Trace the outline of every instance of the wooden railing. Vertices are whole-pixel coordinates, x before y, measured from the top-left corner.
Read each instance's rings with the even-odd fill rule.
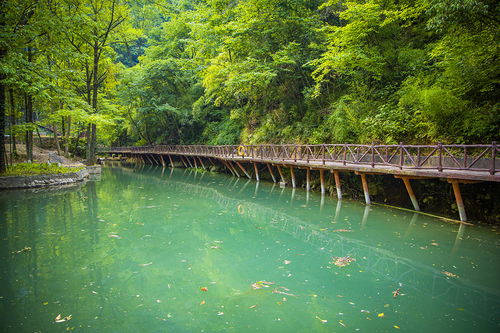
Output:
[[[132,147],[112,147],[101,152],[116,153],[191,155],[196,156],[242,159],[249,159],[269,161],[304,162],[315,164],[341,163],[343,165],[356,165],[395,167],[401,169],[431,169],[440,171],[447,170],[476,171],[488,172],[493,175],[500,171],[499,155],[500,147],[494,142],[490,144],[458,145],[445,145],[439,143],[435,145],[375,145],[341,144],[297,145],[292,144],[272,145],[223,145],[217,146],[195,145],[167,145]]]

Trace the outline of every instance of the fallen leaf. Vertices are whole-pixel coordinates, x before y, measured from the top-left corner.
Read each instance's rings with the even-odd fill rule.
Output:
[[[206,304],[205,300],[202,300],[200,303],[200,305],[202,305]]]
[[[50,303],[46,302],[41,303],[44,305],[48,305]]]
[[[328,321],[324,319],[322,319],[318,316],[314,317],[316,318],[322,322],[323,323],[327,323]]]
[[[380,317],[384,317],[386,315],[384,313],[380,313],[376,316]]]
[[[443,271],[442,273],[449,277],[458,277],[458,275],[452,273],[447,271]]]
[[[284,260],[284,264],[287,265],[291,263],[291,261],[289,260]]]
[[[200,290],[206,292],[208,291],[208,288],[206,287],[201,287]]]
[[[391,304],[384,304],[384,308],[388,308],[390,305]]]
[[[219,311],[217,314],[219,316],[224,315],[224,312]]]
[[[154,263],[152,262],[148,262],[150,263],[140,264],[138,265],[143,267],[147,266],[151,265]]]
[[[257,307],[257,305],[253,305],[249,307],[251,309]]]
[[[397,329],[400,329],[400,327],[396,325],[392,326]]]
[[[60,320],[62,318],[61,315],[62,314],[58,314],[55,319],[55,321]]]

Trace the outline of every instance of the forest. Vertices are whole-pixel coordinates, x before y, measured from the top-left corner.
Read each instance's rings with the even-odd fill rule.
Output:
[[[489,143],[498,139],[500,131],[499,92],[500,6],[496,0],[102,0],[3,0],[0,7],[0,172],[6,168],[5,146],[26,145],[27,160],[31,160],[34,139],[41,129],[52,135],[61,154],[85,157],[89,164],[95,164],[97,147],[113,145],[283,143]]]

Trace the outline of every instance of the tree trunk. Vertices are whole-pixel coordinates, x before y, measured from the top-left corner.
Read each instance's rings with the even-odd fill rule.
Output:
[[[57,133],[56,128],[55,126],[52,126],[53,133],[56,147],[58,155],[61,155],[61,151],[59,142]]]
[[[30,164],[33,160],[33,131],[29,128],[26,132],[26,148],[27,160]],[[33,103],[31,94],[26,94],[25,97],[26,102],[25,117],[25,123],[29,124],[33,123]],[[28,47],[27,50],[28,62],[32,62],[32,51],[30,47]]]
[[[16,125],[17,120],[16,117],[16,113],[13,88],[9,90],[10,97],[11,117],[11,137],[10,137],[12,148],[12,153],[16,158],[17,154],[16,136],[15,134],[12,130],[12,126]]]
[[[5,78],[4,74],[0,74],[0,174],[6,171],[5,147],[5,136],[4,138],[5,130],[5,88],[3,82]],[[5,50],[0,50],[0,63],[5,58],[6,52]]]
[[[98,99],[99,77],[98,73],[99,67],[99,42],[95,41],[93,48],[93,62],[92,95],[92,109],[93,113],[97,113],[98,105]],[[96,163],[96,145],[97,141],[96,124],[90,124],[89,138],[88,139],[87,165],[92,165]]]
[[[67,119],[66,139],[65,142],[64,153],[66,157],[69,157],[69,149],[70,141],[71,123],[71,116],[68,116]]]
[[[33,132],[30,128],[25,132],[26,138],[26,150],[27,160],[30,164],[33,160]],[[30,95],[25,95],[25,105],[26,103],[25,112],[25,121],[28,125],[29,124],[33,123],[33,111],[32,96]]]

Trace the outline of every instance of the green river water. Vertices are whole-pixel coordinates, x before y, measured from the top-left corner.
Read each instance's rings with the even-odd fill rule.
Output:
[[[0,332],[9,332],[256,332],[500,332],[500,236],[497,228],[459,225],[412,213],[376,206],[366,207],[360,202],[345,200],[341,202],[299,189],[282,188],[267,182],[256,182],[213,173],[201,173],[183,169],[142,168],[108,166],[103,168],[101,179],[63,190],[14,191],[0,193]],[[355,258],[343,267],[335,266],[335,257]],[[59,313],[61,322],[54,322]]]

